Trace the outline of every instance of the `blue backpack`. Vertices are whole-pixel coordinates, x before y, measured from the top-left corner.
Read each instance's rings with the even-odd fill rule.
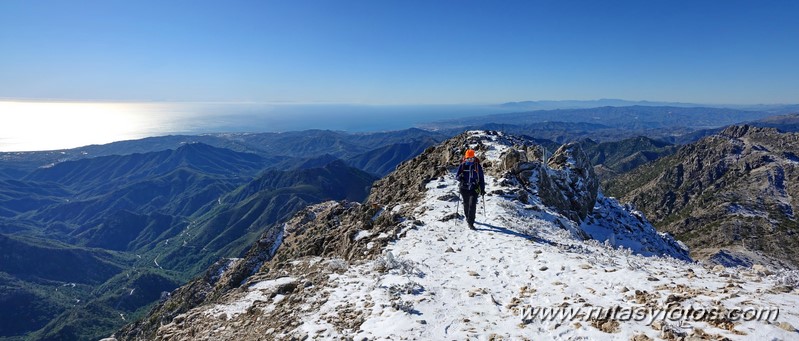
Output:
[[[478,170],[479,162],[475,161],[465,161],[462,166],[462,171],[460,182],[460,187],[469,190],[474,190],[479,188],[479,179],[480,181]]]

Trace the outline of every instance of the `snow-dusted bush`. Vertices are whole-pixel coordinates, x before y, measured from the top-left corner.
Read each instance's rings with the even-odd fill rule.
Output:
[[[392,307],[397,310],[405,312],[410,314],[414,314],[418,313],[414,308],[413,303],[409,301],[403,300],[397,300],[393,302],[392,303]]]
[[[405,294],[409,294],[418,295],[424,291],[424,287],[417,283],[412,281],[404,283],[391,285],[388,289],[389,293],[394,296],[398,297]]]
[[[799,287],[799,271],[795,270],[786,270],[775,275],[776,283],[777,285],[790,287],[795,288]]]
[[[425,274],[415,266],[412,262],[396,258],[391,252],[387,252],[384,256],[376,260],[374,267],[375,270],[379,272],[387,272],[393,270],[397,271],[400,275],[412,275],[421,277]]]
[[[349,265],[345,260],[339,258],[335,258],[335,259],[330,260],[327,265],[330,270],[334,272],[344,272],[348,269]]]

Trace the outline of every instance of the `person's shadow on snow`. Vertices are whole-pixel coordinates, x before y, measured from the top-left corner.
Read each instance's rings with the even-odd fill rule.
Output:
[[[502,227],[475,221],[475,231],[485,231],[505,234],[529,240],[533,242],[547,244],[554,246],[558,244],[549,240],[521,233]],[[485,228],[477,227],[478,225]]]

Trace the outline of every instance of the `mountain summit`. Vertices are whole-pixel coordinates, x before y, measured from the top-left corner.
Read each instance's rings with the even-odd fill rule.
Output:
[[[710,268],[689,261],[687,249],[668,235],[658,233],[641,213],[601,194],[589,160],[576,144],[563,145],[549,160],[542,160],[542,148],[525,139],[490,131],[470,131],[455,137],[398,166],[394,172],[375,183],[365,204],[332,201],[307,207],[282,226],[266,231],[243,258],[219,261],[201,277],[175,291],[148,316],[117,333],[117,339],[136,340],[329,339],[576,339],[637,339],[696,337],[703,338],[748,337],[762,339],[795,337],[798,276],[793,272],[769,277],[766,270]],[[587,314],[588,309],[622,307],[655,309],[668,307],[774,307],[782,310],[781,323],[716,319],[686,322],[663,319],[627,319]],[[467,147],[476,150],[486,170],[486,197],[479,203],[476,230],[469,230],[461,217],[454,170]],[[561,319],[536,318],[527,313],[542,308],[586,309],[583,314]]]

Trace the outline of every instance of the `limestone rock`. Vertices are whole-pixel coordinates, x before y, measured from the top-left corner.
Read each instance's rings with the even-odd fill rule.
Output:
[[[542,183],[542,189],[549,185],[548,191],[541,191],[541,200],[549,206],[556,207],[571,219],[579,222],[592,212],[599,190],[599,182],[593,167],[588,158],[582,150],[579,144],[570,143],[560,147],[549,160],[548,167],[557,171],[546,177],[542,177],[542,182],[550,182],[550,184]]]

